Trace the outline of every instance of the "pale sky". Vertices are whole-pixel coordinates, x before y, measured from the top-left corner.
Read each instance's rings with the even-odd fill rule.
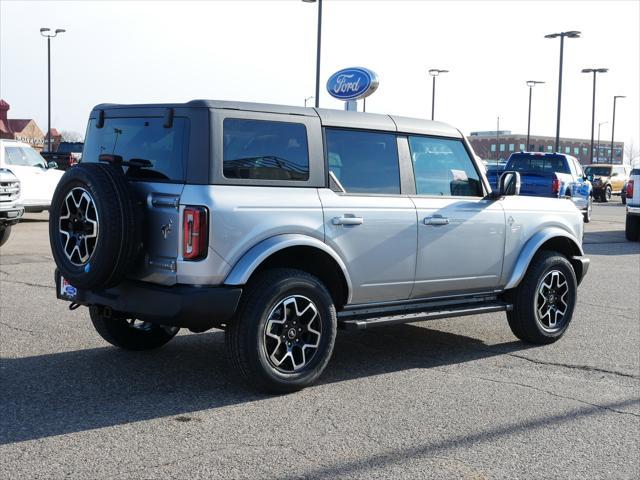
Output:
[[[378,73],[381,86],[367,101],[367,111],[430,118],[431,82],[427,69],[438,68],[451,70],[437,80],[436,117],[466,132],[495,129],[497,115],[501,116],[500,128],[526,134],[528,90],[524,82],[529,79],[547,81],[533,90],[532,134],[555,136],[559,41],[543,38],[548,33],[580,29],[584,37],[565,41],[561,136],[590,138],[591,121],[592,76],[580,73],[581,68],[608,67],[610,71],[597,77],[596,124],[608,121],[601,129],[601,139],[610,140],[613,95],[627,95],[617,103],[616,140],[640,146],[640,1],[366,1],[324,0],[320,107],[341,109],[343,104],[326,94],[325,82],[334,71],[349,66],[364,66]],[[52,40],[52,127],[83,132],[90,109],[97,103],[179,102],[202,98],[302,105],[304,98],[314,94],[317,5],[294,0],[286,1],[106,2],[0,1],[0,97],[11,103],[10,118],[35,118],[41,128],[46,131],[47,84],[46,77],[46,40],[39,35],[39,27],[65,28],[67,32]]]

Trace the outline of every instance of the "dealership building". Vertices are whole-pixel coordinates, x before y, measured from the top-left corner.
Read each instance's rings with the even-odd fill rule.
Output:
[[[476,154],[484,160],[506,160],[511,153],[519,151],[546,152],[554,152],[555,137],[531,135],[528,147],[526,144],[527,138],[525,134],[514,134],[506,129],[499,131],[485,131],[471,132],[468,139]],[[585,166],[591,163],[591,158],[589,154],[591,139],[560,138],[560,153],[568,154],[577,158]],[[601,139],[599,149],[596,141],[594,141],[594,163],[609,163],[611,140]],[[623,164],[624,142],[614,142],[613,164]]]
[[[8,113],[10,106],[6,101],[0,99],[0,139],[8,139],[20,141],[28,144],[40,152],[45,144],[45,135],[33,119],[8,119]],[[52,131],[52,143],[59,143],[61,137],[54,128]]]

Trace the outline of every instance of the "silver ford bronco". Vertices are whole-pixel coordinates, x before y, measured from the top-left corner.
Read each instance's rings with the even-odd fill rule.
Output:
[[[50,209],[50,241],[57,268],[55,276],[58,298],[71,302],[70,307],[87,306],[94,327],[107,342],[126,349],[145,350],[160,347],[173,338],[181,327],[197,333],[213,328],[224,329],[230,361],[255,389],[273,392],[293,392],[316,382],[330,359],[338,327],[352,329],[482,313],[504,311],[513,334],[525,342],[548,345],[561,337],[569,326],[577,299],[577,287],[590,266],[582,251],[583,220],[580,212],[570,200],[519,196],[519,173],[504,172],[494,193],[463,134],[446,124],[388,115],[246,103],[198,100],[182,104],[138,105],[97,105],[91,113],[81,163],[67,171],[58,186]]]

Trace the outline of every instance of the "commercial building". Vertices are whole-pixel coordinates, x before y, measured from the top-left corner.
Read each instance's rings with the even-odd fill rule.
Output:
[[[0,138],[17,140],[29,144],[34,148],[40,151],[43,149],[45,136],[43,132],[37,125],[33,119],[8,119],[8,112],[10,105],[5,101],[0,98]]]
[[[528,147],[525,134],[514,134],[506,129],[498,132],[492,131],[471,132],[468,139],[476,154],[484,160],[506,160],[511,153],[519,151],[544,152],[554,152],[555,137],[531,135]],[[584,165],[591,164],[590,149],[590,139],[560,138],[560,152],[574,156]],[[594,141],[594,163],[609,163],[611,141],[601,138],[599,148],[596,141]],[[624,142],[614,142],[613,163],[622,165],[623,161]]]

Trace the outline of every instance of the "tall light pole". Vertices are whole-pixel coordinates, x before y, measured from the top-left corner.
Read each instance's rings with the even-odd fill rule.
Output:
[[[304,107],[307,107],[307,101],[311,99],[315,97],[313,96],[309,96],[304,99]]]
[[[618,98],[626,98],[626,96],[618,95],[614,96],[613,109],[612,130],[612,137],[610,151],[610,162],[612,165],[613,161],[614,138],[615,121],[616,109],[616,102]]]
[[[51,60],[50,39],[56,37],[58,33],[63,33],[66,31],[63,29],[56,29],[53,34],[49,33],[52,29],[44,27],[39,29],[42,36],[47,38],[47,45],[48,67],[48,121],[47,125],[48,151],[51,152],[52,150],[51,143],[52,139],[51,138]]]
[[[433,77],[432,84],[432,103],[431,116],[431,120],[434,120],[434,116],[435,96],[435,90],[436,78],[439,74],[444,73],[448,73],[449,71],[448,70],[436,69],[431,69],[427,72]]]
[[[561,106],[562,82],[563,61],[564,37],[573,38],[579,38],[582,33],[578,31],[569,31],[565,32],[556,33],[545,35],[545,38],[555,38],[560,37],[560,49],[559,72],[558,95],[557,118],[555,148],[555,152],[559,152],[560,130]]]
[[[314,3],[317,1],[318,5],[318,14],[317,18],[318,22],[317,29],[317,45],[316,68],[316,74],[315,97],[315,107],[318,108],[319,106],[320,80],[320,69],[321,47],[321,40],[322,8],[322,0],[301,0],[306,3]]]
[[[496,167],[499,163],[499,145],[500,125],[500,118],[501,117],[497,116],[497,121],[496,140]]]
[[[606,68],[585,68],[587,69],[582,69],[581,73],[593,73],[593,80],[592,111],[591,134],[591,142],[590,163],[593,163],[594,145],[594,139],[595,117],[595,109],[596,87],[596,79],[597,73],[605,73],[609,70]]]
[[[526,143],[526,150],[529,151],[530,139],[530,129],[531,113],[532,95],[532,91],[533,87],[537,84],[543,84],[546,82],[542,81],[529,80],[526,83],[529,88],[528,116],[527,138]]]
[[[599,158],[600,138],[600,130],[602,125],[609,123],[608,121],[603,121],[605,122],[599,122],[598,125],[598,130],[597,145],[596,150],[598,157],[597,155],[597,159],[596,163],[598,163]]]

